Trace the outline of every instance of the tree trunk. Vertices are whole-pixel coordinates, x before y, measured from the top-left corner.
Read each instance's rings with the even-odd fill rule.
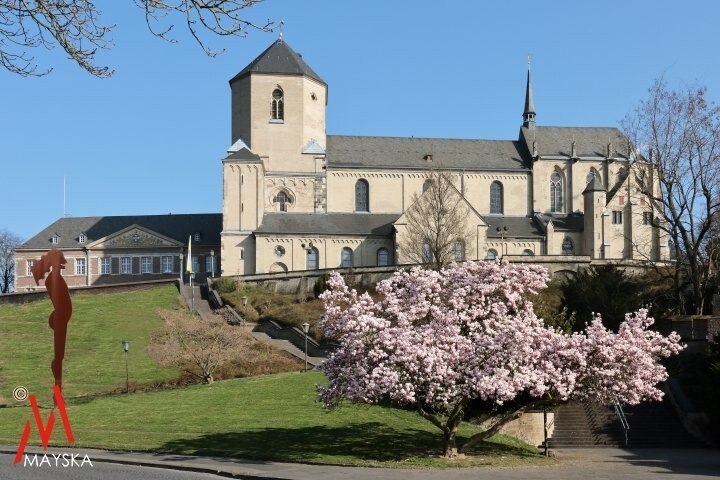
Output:
[[[456,441],[456,434],[455,430],[451,430],[444,432],[445,443],[445,447],[444,458],[452,458],[458,456],[458,451]]]

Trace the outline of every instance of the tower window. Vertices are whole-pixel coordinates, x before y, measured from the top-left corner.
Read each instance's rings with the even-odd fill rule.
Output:
[[[367,181],[363,179],[361,179],[356,182],[355,187],[355,210],[358,212],[369,212],[369,185]]]
[[[622,211],[613,211],[612,214],[612,224],[616,224],[619,225],[623,223],[622,215]]]
[[[550,180],[551,212],[563,212],[563,194],[562,177],[557,171],[552,173]]]
[[[495,180],[490,187],[490,214],[503,214],[503,187],[501,183]]]
[[[277,88],[272,92],[271,109],[271,120],[284,120],[284,94],[282,90]]]

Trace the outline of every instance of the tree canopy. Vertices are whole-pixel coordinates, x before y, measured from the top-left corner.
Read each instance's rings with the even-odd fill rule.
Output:
[[[349,289],[338,273],[329,278],[330,290],[321,295],[326,306],[320,326],[340,346],[321,367],[329,379],[329,386],[319,387],[320,397],[329,408],[346,399],[352,402],[373,403],[386,399],[414,409],[443,432],[446,445],[445,456],[453,456],[499,431],[502,426],[528,409],[546,402],[561,402],[573,399],[590,399],[606,403],[616,401],[631,404],[662,397],[656,385],[667,378],[666,370],[658,361],[680,351],[679,336],[674,333],[667,337],[647,329],[654,321],[644,309],[626,315],[616,334],[605,328],[598,314],[584,332],[569,334],[547,327],[535,314],[527,295],[545,287],[549,276],[543,267],[495,262],[452,263],[438,272],[417,268],[396,273],[389,279],[378,283],[379,300]],[[470,402],[479,399],[499,408],[512,401],[515,407],[495,417],[495,423],[484,432],[473,436],[458,448],[455,435]]]

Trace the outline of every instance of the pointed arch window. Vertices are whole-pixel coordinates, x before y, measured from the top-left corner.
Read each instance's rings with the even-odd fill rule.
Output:
[[[422,188],[422,192],[424,193],[432,186],[433,182],[433,180],[431,179],[426,179],[423,184]]]
[[[280,88],[276,88],[272,93],[271,106],[271,119],[280,121],[284,120],[284,92]]]
[[[292,204],[292,199],[288,193],[282,190],[274,197],[273,202],[277,204],[280,212],[287,212],[288,205]]]
[[[596,177],[601,183],[603,181],[602,180],[599,173],[593,167],[589,172],[586,177],[586,184],[590,184]]]
[[[622,183],[625,177],[625,170],[622,168],[620,168],[617,173],[616,176],[615,181],[616,185]]]
[[[494,249],[489,249],[487,251],[485,259],[488,260],[496,260],[498,255],[497,251]]]
[[[562,254],[565,255],[574,255],[575,253],[574,245],[572,241],[569,237],[565,237],[565,238],[562,244]]]
[[[352,249],[348,247],[343,247],[341,254],[341,268],[349,268],[353,266],[353,253]]]
[[[429,242],[425,242],[422,247],[422,257],[423,263],[429,263],[431,262],[433,257],[430,246]]]
[[[313,247],[308,250],[307,251],[306,266],[306,270],[319,270],[319,252],[317,248]]]
[[[498,181],[493,181],[490,187],[490,214],[503,214],[503,187],[502,183]]]
[[[389,252],[387,248],[382,247],[377,250],[377,266],[388,266],[389,264]]]
[[[361,179],[356,182],[355,187],[355,211],[360,212],[369,212],[369,184],[365,179]]]
[[[563,212],[563,192],[562,177],[559,172],[556,171],[551,174],[550,179],[550,188],[551,212]]]

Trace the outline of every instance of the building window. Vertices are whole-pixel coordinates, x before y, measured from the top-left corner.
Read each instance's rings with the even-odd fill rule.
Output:
[[[522,253],[523,256],[534,256],[534,252],[533,251],[529,249],[524,249]]]
[[[100,273],[106,275],[111,274],[111,257],[104,257],[100,259]]]
[[[84,258],[76,258],[75,261],[75,274],[78,275],[85,275],[87,271],[86,259]]]
[[[143,274],[152,273],[152,257],[148,256],[144,256],[142,257],[141,258],[141,273]]]
[[[355,210],[358,212],[369,212],[369,185],[367,181],[363,179],[361,179],[356,182],[355,187]]]
[[[132,261],[131,257],[121,257],[120,260],[120,273],[123,274],[132,274]]]
[[[646,225],[652,225],[652,212],[643,212],[643,224]]]
[[[165,273],[172,273],[173,271],[173,257],[171,256],[162,256],[161,259],[161,264],[162,272]]]
[[[600,182],[601,180],[599,173],[594,169],[591,169],[589,173],[587,174],[586,179],[586,184],[590,184],[596,177]]]
[[[572,241],[569,237],[565,237],[565,238],[562,244],[562,254],[565,255],[574,255],[574,245]]]
[[[284,94],[282,90],[277,88],[272,92],[271,109],[271,118],[274,120],[284,120]]]
[[[212,273],[216,271],[215,262],[215,257],[213,256],[206,256],[205,259],[206,263],[205,267],[205,271],[209,273]]]
[[[34,264],[34,260],[27,260],[27,274],[28,276],[32,276],[32,269]]]
[[[422,247],[422,259],[423,263],[429,263],[432,261],[433,257],[430,246],[429,242],[425,242]]]
[[[193,241],[198,242],[200,241],[201,237],[201,236],[200,232],[195,232],[193,235]]]
[[[386,248],[382,247],[377,250],[377,266],[388,266],[389,264],[389,252]]]
[[[433,181],[432,179],[428,179],[424,181],[422,188],[422,192],[425,193],[432,185]]]
[[[485,260],[496,260],[498,255],[496,250],[492,249],[489,249],[486,254]]]
[[[562,179],[561,175],[557,172],[553,172],[550,178],[550,185],[551,207],[551,212],[563,212],[563,192]]]
[[[200,271],[200,266],[199,257],[197,256],[192,256],[192,260],[191,261],[192,263],[191,268],[193,273],[199,273]]]
[[[57,234],[54,234],[51,241],[53,245],[55,245],[59,244],[60,238]]]
[[[456,240],[454,244],[454,260],[457,262],[464,261],[465,259],[465,246],[463,241],[461,240]]]
[[[341,267],[344,268],[349,268],[353,266],[353,253],[352,249],[346,247],[342,249],[341,256]]]
[[[618,199],[619,205],[624,205],[625,203],[625,197],[623,196],[619,196]]]
[[[281,257],[285,255],[286,251],[284,247],[280,245],[277,245],[274,250],[274,252],[277,257]]]
[[[616,174],[615,180],[616,185],[620,184],[623,182],[625,175],[624,169],[620,168]]]
[[[273,200],[274,203],[278,204],[278,208],[280,212],[287,212],[288,205],[292,204],[292,200],[290,196],[284,191],[279,191]]]
[[[623,223],[622,212],[623,211],[613,211],[612,214],[612,224],[616,224],[619,225]]]
[[[319,270],[319,253],[316,247],[312,247],[307,251],[306,266],[306,270]]]
[[[490,214],[503,214],[503,187],[501,183],[497,181],[493,181],[490,187]]]
[[[86,243],[86,235],[83,233],[82,232],[79,236],[78,241],[81,245],[82,244]]]

